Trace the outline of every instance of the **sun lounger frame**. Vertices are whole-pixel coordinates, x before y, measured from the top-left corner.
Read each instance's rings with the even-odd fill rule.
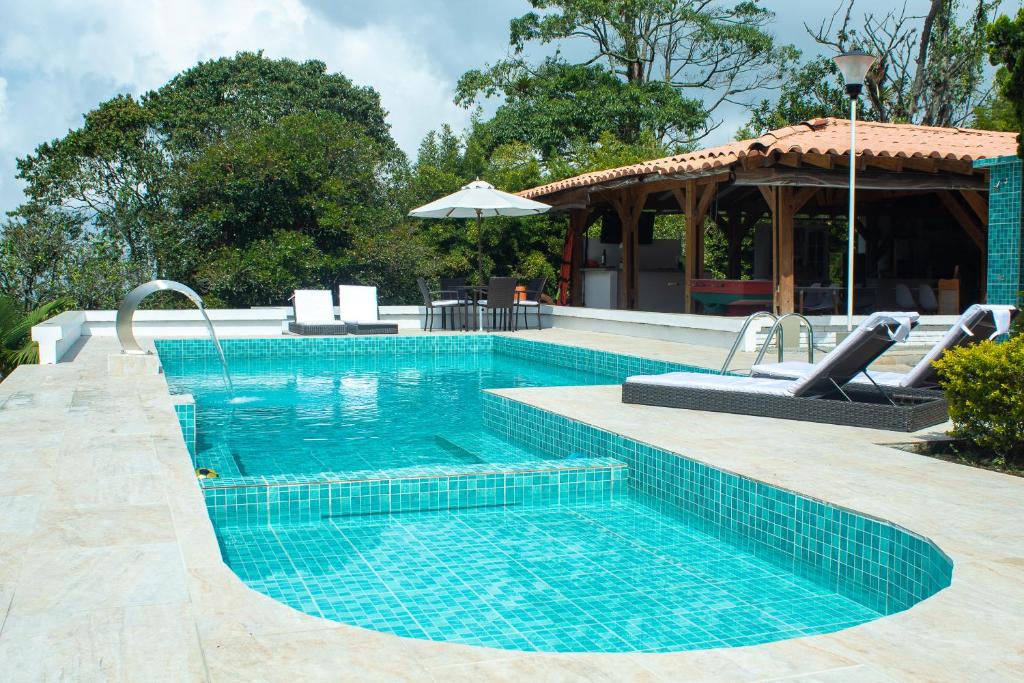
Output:
[[[814,422],[904,432],[912,432],[945,422],[948,418],[947,401],[941,392],[917,389],[865,388],[846,385],[843,389],[848,398],[802,397],[769,395],[747,392],[627,382],[622,385],[622,401],[626,403]],[[883,393],[890,402],[880,402],[879,392]]]

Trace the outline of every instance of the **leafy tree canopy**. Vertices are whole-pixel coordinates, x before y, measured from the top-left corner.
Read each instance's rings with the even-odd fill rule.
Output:
[[[865,13],[859,23],[855,19],[856,0],[843,0],[835,12],[816,29],[804,26],[816,42],[839,53],[858,46],[877,56],[877,60],[865,78],[865,93],[873,119],[885,122],[900,122],[934,126],[960,126],[969,121],[974,107],[986,97],[987,89],[983,69],[986,30],[991,14],[1000,0],[970,0],[971,6],[965,11],[960,0],[930,0],[927,13],[923,15],[908,14],[906,3],[884,14]]]
[[[244,244],[269,236],[276,230],[290,230],[309,235],[322,250],[349,246],[353,229],[360,225],[392,225],[397,218],[384,185],[389,166],[396,162],[392,155],[358,126],[331,112],[289,114],[255,131],[238,131],[209,146],[182,173],[177,199],[183,219],[200,227],[203,244],[208,247]]]
[[[484,137],[486,150],[513,142],[530,144],[545,158],[566,154],[581,142],[594,143],[606,132],[627,143],[635,142],[645,135],[668,139],[690,138],[703,126],[707,116],[700,101],[682,97],[672,86],[663,82],[627,82],[602,65],[574,65],[552,57],[535,68],[520,60],[508,61],[486,71],[469,71],[461,78],[457,89],[456,102],[470,104],[478,93],[503,96],[504,100],[492,119],[478,126],[475,133]]]
[[[858,114],[861,119],[886,122],[904,122],[937,126],[971,126],[1001,130],[1005,102],[993,91],[983,69],[985,35],[989,16],[998,3],[991,0],[976,0],[967,8],[958,0],[930,0],[926,15],[909,15],[905,4],[884,14],[866,13],[858,21],[855,14],[856,0],[843,0],[836,10],[815,29],[805,25],[807,32],[820,44],[837,53],[856,47],[869,51],[878,58],[866,77],[863,101]],[[829,57],[820,56],[789,70],[776,100],[765,99],[752,109],[750,120],[737,132],[738,139],[753,137],[776,128],[812,118],[827,116],[848,117],[848,105],[841,76]]]
[[[313,60],[300,63],[289,59],[268,59],[260,52],[243,52],[236,55],[200,63],[176,76],[164,86],[142,97],[144,107],[153,113],[157,131],[175,153],[196,154],[211,144],[243,131],[253,131],[289,115],[304,112],[331,112],[362,126],[368,135],[382,145],[394,147],[378,93],[370,87],[356,87],[341,73],[328,73],[324,62]]]
[[[786,68],[800,53],[790,45],[778,45],[768,29],[775,15],[756,0],[746,0],[733,4],[702,0],[528,0],[534,11],[510,21],[510,42],[516,53],[521,55],[530,43],[549,44],[572,40],[585,45],[591,51],[583,65],[602,63],[613,73],[633,85],[660,82],[676,90],[684,100],[701,100],[706,114],[698,132],[686,126],[673,132],[670,143],[692,142],[720,125],[713,115],[725,103],[748,105],[750,93],[777,86]],[[507,67],[500,61],[491,70],[499,73]]]
[[[998,82],[999,91],[1012,110],[1016,125],[1013,129],[1018,131],[1018,155],[1024,158],[1024,119],[1024,9],[1019,9],[1015,17],[1000,16],[988,30],[987,36],[990,61],[994,65],[1003,65]]]

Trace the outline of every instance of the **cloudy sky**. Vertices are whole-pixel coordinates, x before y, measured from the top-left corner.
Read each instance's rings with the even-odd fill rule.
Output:
[[[139,94],[156,87],[197,61],[262,48],[268,56],[324,60],[330,70],[342,72],[356,82],[379,90],[398,144],[412,155],[425,133],[445,122],[459,129],[467,122],[468,112],[452,104],[453,85],[464,71],[506,55],[508,20],[528,10],[525,0],[204,0],[0,0],[0,211],[12,210],[21,200],[21,188],[15,177],[15,159],[32,151],[41,142],[57,137],[80,124],[83,112],[119,93]],[[767,0],[778,16],[776,34],[804,49],[815,50],[802,31],[808,4],[803,0]],[[718,138],[729,138],[745,117],[740,111],[731,113]],[[858,0],[863,9],[883,9],[893,4],[885,0]],[[824,0],[821,13],[832,12],[832,0]],[[909,6],[927,6],[926,0],[909,0]]]

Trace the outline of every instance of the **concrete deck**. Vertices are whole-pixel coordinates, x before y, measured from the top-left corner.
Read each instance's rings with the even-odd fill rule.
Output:
[[[615,387],[506,390],[505,395],[731,470],[892,521],[931,538],[955,560],[952,586],[908,611],[833,634],[750,647],[658,655],[563,655],[523,653],[405,639],[310,617],[250,590],[223,564],[161,375],[110,377],[106,357],[117,348],[111,338],[84,339],[65,364],[21,368],[0,385],[0,666],[4,680],[247,681],[315,680],[558,681],[800,680],[805,681],[971,681],[1024,679],[1024,522],[1020,513],[1024,480],[917,456],[884,445],[909,438],[905,435],[842,427],[621,404]],[[716,367],[724,352],[671,343],[555,330],[521,335]]]

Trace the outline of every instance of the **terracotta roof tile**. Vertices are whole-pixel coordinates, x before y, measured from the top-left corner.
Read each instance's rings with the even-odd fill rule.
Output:
[[[740,141],[684,154],[576,176],[520,192],[524,196],[534,198],[569,189],[600,184],[618,179],[647,175],[687,175],[727,168],[748,156],[792,153],[846,156],[849,152],[850,125],[847,119],[819,118],[769,132],[755,139]],[[912,158],[929,158],[968,161],[991,157],[1012,155],[1016,153],[1016,134],[960,128],[944,128],[902,124],[857,122],[857,156]]]

